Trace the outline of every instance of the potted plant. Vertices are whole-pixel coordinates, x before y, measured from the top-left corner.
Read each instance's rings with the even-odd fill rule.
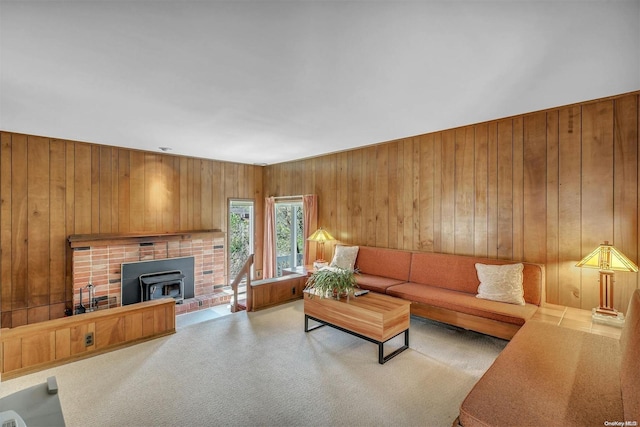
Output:
[[[306,282],[305,290],[310,291],[310,296],[317,295],[322,298],[333,297],[338,299],[342,296],[350,296],[358,286],[355,277],[355,271],[336,267],[325,267],[313,273]]]

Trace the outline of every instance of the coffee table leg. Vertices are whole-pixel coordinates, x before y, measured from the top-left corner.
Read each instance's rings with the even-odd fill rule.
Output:
[[[397,349],[385,357],[384,354],[384,342],[378,342],[379,358],[379,364],[383,364],[400,353],[409,348],[409,329],[404,331],[404,346]],[[386,341],[388,341],[396,337],[393,337]]]
[[[309,320],[310,316],[305,314],[305,332],[308,332],[315,329],[325,326],[325,324],[323,323],[321,323],[315,327],[309,328],[308,323],[309,325]],[[317,319],[313,318],[312,319],[317,321]]]
[[[333,324],[324,321],[305,314],[305,333],[324,326],[329,326],[347,333],[361,338],[365,340],[369,341],[378,345],[379,364],[383,364],[400,353],[409,348],[409,329],[407,329],[390,338],[384,342],[378,341],[374,339],[357,333]],[[393,339],[403,333],[404,331],[404,345],[386,356],[384,356],[384,343]],[[314,320],[320,324],[309,329],[309,319]]]

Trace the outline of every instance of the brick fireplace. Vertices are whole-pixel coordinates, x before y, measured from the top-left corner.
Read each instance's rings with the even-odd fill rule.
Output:
[[[121,306],[121,265],[125,263],[187,257],[194,257],[194,297],[185,299],[183,303],[176,305],[176,315],[198,310],[229,302],[231,298],[230,292],[225,289],[227,282],[225,274],[225,234],[217,230],[153,235],[77,235],[68,237],[72,253],[73,301],[74,313],[79,305],[81,288],[83,293],[83,305],[89,306],[87,285],[91,282],[94,300],[99,300],[98,309]]]

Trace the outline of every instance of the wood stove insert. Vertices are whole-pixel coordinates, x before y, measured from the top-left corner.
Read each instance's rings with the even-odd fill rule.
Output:
[[[177,304],[183,303],[184,299],[184,280],[186,276],[179,270],[173,270],[171,271],[143,274],[139,276],[139,278],[142,301],[145,301],[162,298],[174,298]]]

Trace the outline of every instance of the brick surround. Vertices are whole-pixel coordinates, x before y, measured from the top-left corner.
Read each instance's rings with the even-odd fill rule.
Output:
[[[183,304],[176,304],[176,315],[198,310],[229,302],[232,294],[226,289],[225,266],[225,238],[223,233],[215,233],[211,237],[198,235],[184,237],[178,240],[170,239],[164,241],[156,236],[149,242],[142,243],[140,235],[133,238],[133,242],[127,242],[127,237],[102,241],[88,239],[89,246],[81,246],[82,242],[75,241],[72,248],[73,300],[74,311],[80,302],[79,295],[80,289],[86,287],[88,283],[93,283],[95,297],[106,296],[107,300],[102,302],[99,309],[121,306],[121,263],[155,260],[190,256],[194,256],[194,298],[186,299]],[[83,289],[84,305],[88,305],[87,289]]]

